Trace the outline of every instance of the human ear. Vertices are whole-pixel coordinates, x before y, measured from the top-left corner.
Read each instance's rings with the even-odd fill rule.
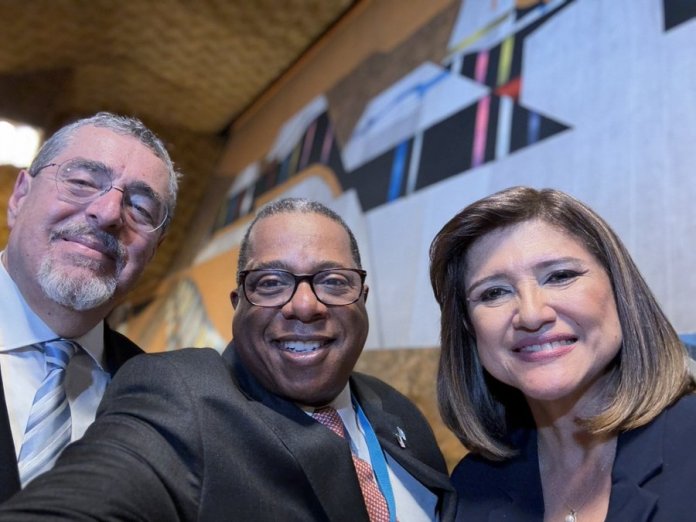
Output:
[[[239,294],[238,289],[237,289],[230,291],[230,300],[234,310],[237,306],[239,301]]]
[[[30,175],[26,169],[22,169],[18,174],[12,193],[8,201],[7,218],[8,227],[11,229],[15,223],[17,215],[21,209],[26,198],[30,191],[31,183],[34,178]]]

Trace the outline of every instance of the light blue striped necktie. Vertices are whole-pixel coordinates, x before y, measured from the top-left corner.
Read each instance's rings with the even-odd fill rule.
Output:
[[[74,342],[62,339],[58,339],[34,345],[44,352],[47,374],[36,393],[30,412],[18,461],[20,480],[23,488],[37,476],[51,468],[61,452],[71,440],[72,428],[70,409],[64,386],[65,370],[71,357],[79,346]]]

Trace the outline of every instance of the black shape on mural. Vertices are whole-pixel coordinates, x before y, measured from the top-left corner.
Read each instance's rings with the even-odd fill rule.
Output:
[[[476,105],[472,105],[426,130],[423,135],[420,170],[416,186],[417,190],[470,169],[472,161],[472,151],[476,110]]]
[[[696,0],[663,0],[664,26],[665,32],[696,17]]]
[[[404,143],[404,149],[393,148],[345,175],[340,180],[344,189],[352,188],[356,190],[362,207],[364,211],[377,207],[389,201],[405,195],[406,173],[404,168],[394,173],[394,166],[397,161],[397,155],[405,150],[404,165],[409,166],[412,140]],[[395,179],[397,180],[394,196],[389,198],[390,189]]]
[[[251,191],[254,200],[313,164],[319,163],[327,166],[334,172],[344,190],[356,189],[363,211],[367,211],[406,195],[409,173],[415,176],[410,185],[415,191],[489,162],[499,159],[568,129],[566,125],[519,104],[519,92],[523,79],[524,39],[574,1],[570,0],[555,9],[551,9],[507,39],[489,49],[460,56],[458,74],[489,87],[490,94],[423,131],[418,165],[409,165],[414,157],[415,135],[349,172],[345,171],[328,112],[322,114],[310,124],[294,150],[279,162],[268,162],[262,168],[262,174],[253,186],[231,197],[223,211],[225,217],[218,220],[218,226],[224,226],[241,217],[243,212],[241,202]],[[498,71],[504,45],[511,45],[512,52],[506,78],[499,78]],[[486,53],[487,66],[483,76],[478,82],[476,68],[480,53]],[[526,9],[516,11],[518,21],[544,2]],[[485,124],[477,129],[477,117],[480,111],[485,115]],[[501,97],[505,97],[507,106],[512,108],[503,114],[501,110]],[[474,157],[475,139],[484,140],[479,144],[478,157]],[[504,139],[502,152],[495,150],[500,139]],[[452,72],[452,62],[443,64],[443,69]],[[665,5],[680,3],[673,0],[664,0]]]

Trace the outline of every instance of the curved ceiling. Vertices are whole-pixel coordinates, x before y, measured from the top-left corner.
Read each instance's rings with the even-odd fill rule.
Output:
[[[107,0],[9,0],[0,2],[0,20],[4,21],[0,37],[0,119],[8,119],[42,128],[48,135],[65,122],[103,110],[138,116],[166,141],[177,167],[184,172],[175,219],[166,239],[131,298],[135,303],[148,298],[171,267],[175,254],[179,251],[224,146],[229,125],[246,109],[342,16],[354,2],[350,0],[192,0],[125,1]],[[0,165],[0,211],[2,215],[0,246],[6,243],[5,206],[17,169]]]

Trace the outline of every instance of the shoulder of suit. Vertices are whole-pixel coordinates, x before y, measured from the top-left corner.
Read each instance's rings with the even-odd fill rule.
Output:
[[[130,389],[134,386],[141,387],[145,389],[166,389],[173,394],[183,390],[196,396],[204,396],[224,392],[236,388],[236,383],[228,366],[217,351],[209,348],[185,348],[169,352],[141,354],[128,360],[118,371],[107,391],[124,389]]]
[[[669,456],[684,456],[684,448],[689,448],[693,443],[693,439],[696,434],[696,395],[687,393],[667,408],[651,421],[645,425],[622,433],[619,437],[619,452],[629,456],[628,463],[644,454],[647,448],[661,448],[662,458]]]
[[[351,381],[352,391],[362,398],[367,398],[372,394],[378,397],[384,410],[403,416],[408,416],[413,420],[418,419],[427,424],[427,421],[421,411],[413,401],[395,388],[380,379],[373,376],[357,372],[354,372],[351,376]]]
[[[182,348],[170,351],[148,354],[147,355],[155,359],[159,359],[176,364],[194,365],[199,364],[205,364],[222,365],[223,360],[219,352],[211,348]]]
[[[384,381],[374,376],[358,372],[353,372],[351,375],[351,379],[357,386],[370,388],[374,392],[382,396],[387,395],[401,398],[410,402],[409,399],[395,388],[388,384]]]
[[[179,369],[194,374],[203,374],[218,366],[222,369],[226,368],[222,358],[218,352],[211,348],[184,348],[166,352],[144,353],[130,359],[126,363],[121,371],[127,367],[132,369],[134,367],[170,367]]]
[[[696,394],[690,393],[682,397],[663,412],[661,415],[666,417],[668,429],[679,432],[690,431],[690,437],[696,436]]]

